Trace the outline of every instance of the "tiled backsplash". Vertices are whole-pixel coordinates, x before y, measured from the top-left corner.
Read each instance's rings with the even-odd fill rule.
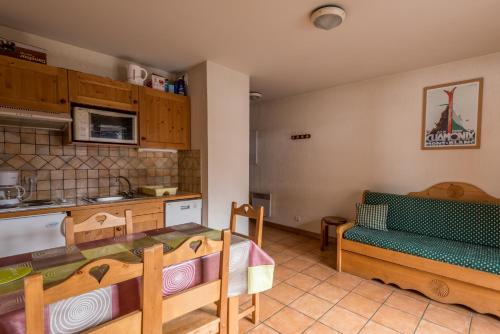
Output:
[[[31,198],[36,199],[63,198],[70,199],[83,196],[112,195],[127,189],[127,185],[123,180],[119,181],[116,177],[121,175],[127,177],[131,182],[134,189],[143,185],[157,184],[178,186],[178,158],[177,153],[167,152],[140,152],[135,148],[112,146],[99,146],[82,144],[74,145],[62,145],[62,132],[11,127],[0,127],[0,169],[20,170],[22,179],[33,174],[37,177],[36,191]]]
[[[189,151],[178,151],[179,176],[178,174],[179,188],[180,190],[190,192],[201,192],[201,181],[200,150],[193,150]]]

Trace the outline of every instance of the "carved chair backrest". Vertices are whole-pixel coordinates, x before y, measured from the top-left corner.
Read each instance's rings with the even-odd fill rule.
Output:
[[[84,221],[78,224],[74,224],[74,218],[69,216],[65,218],[64,222],[65,230],[66,246],[70,246],[75,244],[75,233],[93,231],[108,228],[125,227],[125,234],[129,234],[133,233],[133,229],[132,210],[125,210],[124,217],[120,217],[112,215],[106,212],[96,213]]]
[[[238,216],[250,218],[255,220],[255,230],[254,235],[252,238],[255,243],[260,247],[262,246],[263,222],[264,220],[264,208],[260,206],[257,210],[248,204],[244,204],[238,207],[236,202],[232,202],[231,209],[231,213],[230,228],[232,233],[236,233],[237,223],[237,218]]]
[[[201,284],[184,291],[163,298],[163,324],[167,322],[188,313],[201,308],[212,303],[217,303],[218,307],[217,311],[217,315],[220,320],[219,325],[219,333],[227,333],[227,316],[229,261],[229,254],[231,239],[231,234],[230,230],[225,230],[221,232],[222,234],[221,241],[212,240],[205,236],[194,236],[186,240],[174,250],[163,255],[163,266],[165,267],[204,257],[211,254],[220,253],[219,276],[217,280]]]
[[[45,326],[44,311],[44,306],[50,304],[86,293],[135,278],[142,277],[142,309],[109,321],[87,330],[86,333],[114,333],[123,332],[140,334],[144,333],[161,334],[161,296],[157,295],[157,290],[161,289],[161,276],[163,245],[155,245],[144,250],[144,263],[127,263],[112,259],[99,259],[86,264],[64,281],[44,289],[42,274],[30,275],[24,279],[24,287],[26,322],[26,334],[43,334]]]

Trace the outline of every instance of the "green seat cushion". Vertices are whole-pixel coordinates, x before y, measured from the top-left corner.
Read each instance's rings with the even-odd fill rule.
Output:
[[[469,243],[500,248],[500,205],[424,198],[384,193],[368,192],[365,196],[365,204],[388,204],[387,229],[415,233],[428,236]]]
[[[496,274],[500,274],[500,248],[492,247],[449,240],[396,230],[383,231],[357,226],[345,231],[344,238],[346,239],[417,256],[487,272]]]

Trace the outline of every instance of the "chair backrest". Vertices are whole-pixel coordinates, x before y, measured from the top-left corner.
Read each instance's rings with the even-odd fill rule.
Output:
[[[244,204],[238,207],[236,202],[232,202],[231,211],[231,215],[230,228],[232,233],[236,233],[237,221],[237,216],[248,217],[246,218],[254,219],[256,223],[255,227],[255,231],[252,239],[259,247],[262,246],[262,241],[264,209],[262,206],[257,209],[253,208],[250,204]]]
[[[182,243],[178,248],[173,251],[163,255],[163,266],[168,266],[199,258],[216,253],[220,253],[219,276],[217,280],[201,284],[184,291],[163,298],[162,318],[165,323],[196,310],[213,303],[218,303],[217,313],[219,330],[221,334],[227,333],[227,320],[228,304],[227,304],[229,265],[229,253],[231,238],[231,232],[228,230],[223,230],[221,241],[217,241],[209,239],[205,236],[193,236]]]
[[[66,246],[70,246],[75,244],[75,233],[98,230],[108,228],[124,226],[126,234],[131,234],[133,231],[132,210],[125,210],[124,217],[118,217],[105,212],[95,214],[79,224],[74,224],[74,218],[69,216],[65,218],[64,222],[65,230]]]
[[[142,277],[142,310],[135,311],[86,330],[85,333],[101,334],[108,333],[135,333],[140,334],[144,333],[161,334],[161,298],[157,292],[161,290],[161,277],[163,245],[155,245],[144,250],[144,263],[127,263],[112,259],[98,259],[85,265],[62,283],[43,289],[43,277],[40,273],[29,276],[24,279],[25,312],[26,316],[26,334],[45,334],[44,306],[50,304],[96,290],[101,289],[135,278]]]

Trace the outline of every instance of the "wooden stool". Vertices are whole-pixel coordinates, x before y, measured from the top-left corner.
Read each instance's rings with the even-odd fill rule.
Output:
[[[321,246],[321,251],[324,251],[328,244],[329,235],[328,230],[330,225],[336,226],[341,225],[347,222],[347,219],[343,218],[344,217],[330,216],[326,216],[328,217],[323,217],[321,221],[321,235],[322,239]]]

